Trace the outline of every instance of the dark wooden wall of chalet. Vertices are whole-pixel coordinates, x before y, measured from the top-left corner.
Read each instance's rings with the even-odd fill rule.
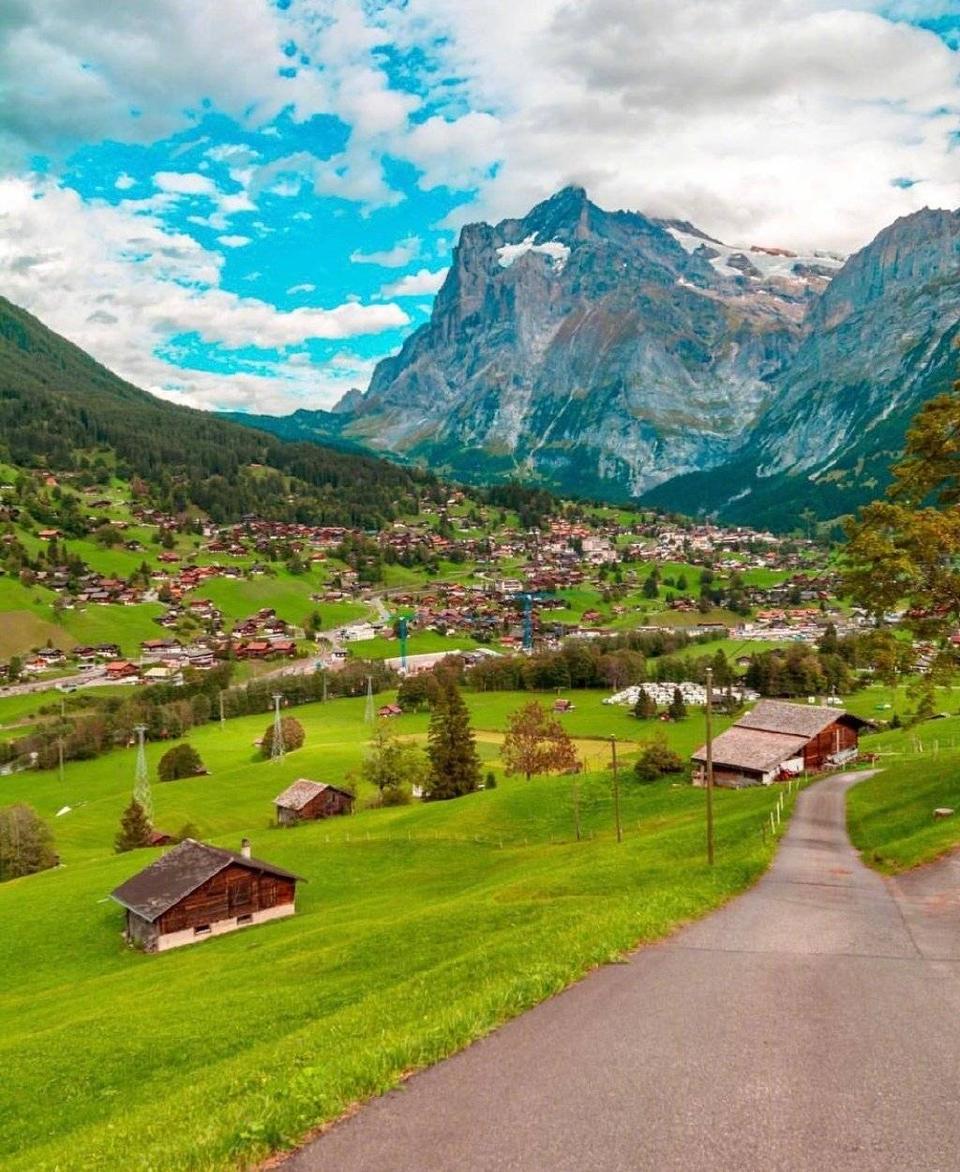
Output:
[[[165,913],[159,920],[160,932],[164,934],[249,914],[293,901],[295,892],[294,881],[253,871],[238,864],[231,864]]]
[[[858,743],[858,734],[853,728],[841,722],[837,721],[824,730],[804,746],[804,767],[808,770],[819,769],[831,755],[838,751],[856,747]]]
[[[325,790],[312,799],[302,808],[300,815],[301,819],[310,820],[351,813],[352,800],[346,795],[335,791]]]

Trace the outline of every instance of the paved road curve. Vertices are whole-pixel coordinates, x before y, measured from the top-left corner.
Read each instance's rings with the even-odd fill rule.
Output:
[[[891,883],[861,865],[843,830],[845,793],[856,777],[841,774],[803,793],[773,868],[752,891],[663,944],[641,950],[625,965],[608,967],[360,1111],[288,1161],[283,1172],[428,1172],[447,1170],[765,1169],[846,1170],[960,1169],[960,863],[945,863]]]

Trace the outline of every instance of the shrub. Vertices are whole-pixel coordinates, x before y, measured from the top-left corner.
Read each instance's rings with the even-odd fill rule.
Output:
[[[488,771],[485,778],[484,787],[487,790],[492,790],[497,788],[497,782],[496,777],[493,771]]]
[[[295,719],[291,717],[283,717],[281,722],[284,750],[289,751],[299,749],[304,744],[305,736],[303,726]],[[272,754],[274,731],[274,726],[272,721],[264,733],[261,744],[261,751],[264,756],[269,758]]]
[[[665,736],[661,733],[652,740],[644,742],[634,768],[635,777],[641,781],[651,781],[656,780],[666,774],[673,774],[682,772],[684,768],[684,761],[667,743]]]
[[[161,782],[171,781],[183,778],[196,776],[204,772],[204,767],[200,757],[195,748],[187,742],[183,742],[167,751],[161,758],[158,767],[158,777]]]

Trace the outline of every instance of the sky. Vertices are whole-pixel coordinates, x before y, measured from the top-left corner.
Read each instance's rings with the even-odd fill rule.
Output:
[[[205,408],[271,413],[330,407],[351,387],[366,388],[373,366],[427,319],[463,223],[519,216],[566,184],[582,184],[599,205],[685,219],[723,241],[853,252],[890,221],[921,207],[960,207],[960,0],[339,0],[5,0],[0,7],[0,291],[130,381],[163,397]]]

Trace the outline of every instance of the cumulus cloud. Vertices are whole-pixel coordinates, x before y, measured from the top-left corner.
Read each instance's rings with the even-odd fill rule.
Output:
[[[224,246],[232,249],[242,247],[251,243],[251,238],[246,236],[238,235],[222,235],[217,237],[217,242]]]
[[[442,285],[448,271],[447,269],[432,271],[422,267],[417,273],[404,276],[396,281],[383,286],[380,291],[380,295],[384,297],[402,297],[419,296],[436,293]]]
[[[493,120],[477,126],[479,145],[454,143],[460,117],[431,118],[410,136],[424,186],[464,183],[496,154],[498,166],[477,181],[478,198],[451,215],[449,223],[517,215],[568,182],[582,183],[598,203],[690,219],[720,238],[848,249],[862,245],[884,224],[923,205],[956,206],[957,176],[951,138],[958,126],[957,56],[934,33],[883,18],[880,3],[801,0],[583,0],[575,5],[553,0],[518,7],[512,0],[491,0],[483,6],[449,5],[442,0],[421,0],[417,12],[441,45],[446,73],[461,78],[460,98]],[[486,34],[490,26],[510,28],[511,52]],[[930,15],[938,3],[909,3],[913,16]],[[898,175],[923,178],[911,188],[890,186]]]
[[[293,295],[301,293],[309,293],[315,291],[316,287],[313,283],[302,283],[300,284],[296,284],[286,289],[286,293],[289,295]]]
[[[390,268],[396,268],[403,267],[419,257],[422,244],[421,239],[416,236],[410,236],[399,241],[389,249],[369,252],[354,250],[350,255],[350,262],[358,264],[367,264]]]
[[[177,335],[195,334],[206,343],[232,350],[253,347],[268,351],[297,346],[311,339],[341,340],[406,327],[410,318],[398,305],[345,302],[331,308],[299,308],[285,312],[257,298],[240,296],[219,287],[223,256],[205,249],[186,233],[172,231],[156,217],[134,206],[84,202],[76,192],[44,180],[0,179],[0,281],[6,295],[127,379],[155,393],[186,394],[196,403],[214,407],[229,403],[233,394],[251,395],[258,387],[274,403],[289,380],[283,361],[261,374],[216,375],[178,368],[157,355]]]
[[[189,195],[214,196],[217,192],[216,184],[208,177],[197,173],[189,173],[166,171],[154,173],[153,180],[155,186],[162,192],[179,195]]]

